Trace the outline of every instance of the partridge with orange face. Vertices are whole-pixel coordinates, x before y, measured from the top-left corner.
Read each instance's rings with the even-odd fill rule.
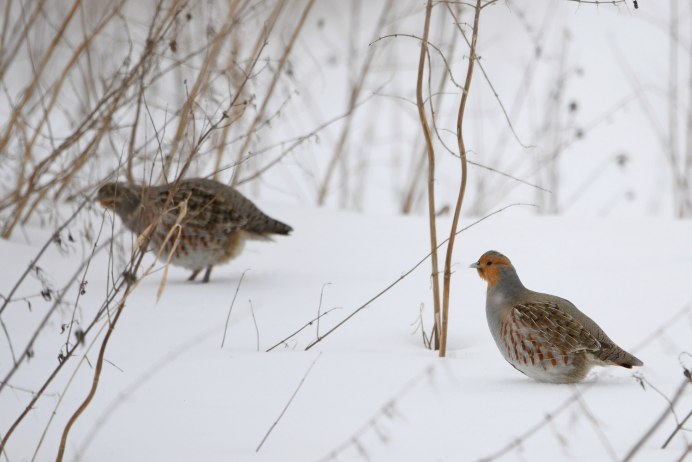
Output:
[[[149,243],[150,248],[165,261],[171,256],[171,264],[184,267],[193,271],[190,280],[194,280],[199,272],[206,268],[203,282],[209,282],[211,270],[214,265],[227,262],[241,253],[245,240],[268,240],[271,234],[287,235],[292,231],[291,227],[266,215],[249,200],[236,190],[215,180],[198,178],[179,181],[176,186],[170,185],[147,187],[119,182],[107,183],[100,188],[97,195],[99,202],[119,215],[127,228],[140,235],[151,225],[155,224]],[[169,235],[176,224],[180,225],[180,236],[175,231]]]
[[[593,366],[617,365],[627,368],[644,365],[641,361],[615,344],[594,321],[580,311],[570,302],[562,298],[529,290],[521,282],[514,267],[508,258],[496,251],[488,251],[475,263],[471,265],[487,283],[486,314],[491,333],[503,357],[516,369],[535,380],[556,383],[573,383],[582,380]]]

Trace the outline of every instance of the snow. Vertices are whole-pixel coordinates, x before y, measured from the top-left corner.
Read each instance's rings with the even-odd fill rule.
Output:
[[[162,297],[156,300],[161,270],[144,278],[129,299],[108,346],[105,365],[94,400],[74,426],[67,444],[66,460],[255,460],[259,461],[376,460],[479,460],[522,438],[522,444],[504,454],[501,460],[621,460],[666,408],[667,402],[653,387],[670,399],[683,379],[681,363],[692,366],[691,352],[692,308],[688,279],[692,269],[692,222],[655,219],[541,218],[512,207],[461,233],[455,252],[448,357],[443,359],[424,347],[417,326],[421,303],[426,330],[431,326],[429,266],[428,261],[308,351],[303,349],[318,336],[315,324],[270,352],[264,352],[325,310],[338,307],[320,320],[321,335],[400,276],[428,253],[426,218],[360,214],[272,203],[260,205],[270,214],[293,225],[293,236],[276,238],[274,243],[252,242],[238,259],[214,270],[210,284],[187,282],[188,271],[171,267]],[[508,255],[527,287],[564,296],[597,321],[616,342],[642,359],[646,366],[635,371],[618,368],[599,369],[577,386],[536,383],[516,371],[501,358],[487,328],[484,310],[485,285],[467,265],[491,247]],[[51,414],[59,403],[36,460],[51,460],[55,456],[64,424],[87,394],[103,334],[87,336],[86,343],[67,364],[10,439],[6,454],[10,461],[30,460]],[[57,364],[57,356],[67,337],[60,326],[70,321],[76,293],[75,288],[34,345],[35,356],[12,378],[10,385],[36,391]],[[36,296],[42,283],[30,276],[14,297],[33,296],[30,311],[24,301],[13,301],[2,315],[16,351],[21,351],[51,303]],[[9,263],[0,267],[0,293],[7,295],[21,272],[50,235],[37,223],[7,241],[0,241],[0,254]],[[53,287],[62,287],[90,247],[79,242],[51,245],[39,264]],[[107,291],[108,255],[103,251],[90,263],[85,294],[79,300],[76,315],[82,325],[93,317]],[[674,460],[684,452],[689,437],[679,433],[665,450],[658,449],[675,427],[671,414],[634,460]],[[31,395],[14,387],[0,394],[0,419],[3,433],[25,407]],[[692,405],[692,387],[688,387],[674,409],[683,418]],[[220,348],[229,307],[243,272],[247,269],[230,316],[225,345]],[[3,378],[12,363],[4,335],[0,363]],[[101,212],[94,208],[85,217],[98,222]],[[547,423],[529,437],[521,435],[540,423]],[[644,390],[632,373],[645,378]],[[464,217],[462,227],[471,224],[475,218]],[[276,422],[259,451],[257,446]],[[441,219],[441,236],[449,222]]]
[[[476,68],[464,128],[470,159],[520,179],[471,166],[461,226],[469,226],[483,214],[517,202],[538,204],[513,206],[461,233],[454,252],[448,355],[444,360],[423,345],[420,322],[429,334],[432,323],[430,265],[428,260],[312,347],[305,349],[414,267],[430,251],[422,169],[423,139],[414,100],[419,44],[409,36],[422,33],[424,2],[398,2],[384,28],[376,28],[381,2],[317,2],[289,58],[290,70],[283,75],[250,146],[246,174],[278,161],[263,177],[240,188],[268,214],[295,227],[292,235],[269,242],[250,242],[237,260],[213,270],[211,283],[187,282],[189,271],[170,267],[162,296],[156,299],[163,273],[159,262],[131,294],[108,345],[104,367],[94,399],[72,428],[66,446],[67,461],[473,461],[487,458],[505,461],[622,460],[664,412],[692,365],[692,221],[674,221],[675,198],[670,151],[686,152],[689,91],[690,2],[645,2],[635,11],[631,3],[501,2],[483,10],[478,51],[493,88]],[[33,352],[0,392],[0,438],[7,431],[58,364],[58,357],[95,316],[128,258],[136,239],[97,205],[85,208],[22,281],[0,318],[0,381],[26,348]],[[485,285],[468,265],[490,248],[507,254],[527,287],[567,298],[598,323],[612,339],[646,363],[640,369],[600,368],[578,385],[543,384],[528,379],[502,360],[484,319]],[[77,66],[35,144],[27,174],[59,145],[99,100],[98,89],[82,93],[82,79],[117,80],[144,48],[154,7],[134,2],[91,49],[88,64]],[[108,319],[103,317],[10,437],[4,461],[54,460],[64,426],[88,394]],[[138,178],[158,178],[158,156],[169,151],[183,105],[202,65],[204,52],[144,90],[148,117],[142,117],[135,142]],[[71,213],[70,204],[48,201],[7,240],[0,239],[0,295],[6,297],[55,230]],[[253,106],[231,131],[221,169],[223,180],[229,180],[240,143],[257,111],[302,8],[293,8],[270,38],[248,95]],[[78,198],[95,190],[128,150],[134,106],[116,112],[111,131],[60,198]],[[22,51],[4,77],[0,121],[10,118],[53,35],[48,33],[66,13],[56,4],[30,36],[35,50]],[[190,24],[174,34],[182,51],[163,50],[152,64],[163,69],[192,49],[206,50],[227,15],[225,2],[190,2]],[[678,461],[692,440],[689,421],[664,450],[660,447],[692,407],[692,386],[687,385],[675,406],[633,459],[637,461]],[[219,118],[235,84],[214,72],[208,94],[196,100],[186,144]],[[369,52],[375,53],[323,208],[315,206],[328,164],[337,147],[353,82]],[[445,53],[455,80],[463,81],[469,52],[437,2],[430,39]],[[1,158],[1,196],[5,199],[17,183],[16,168],[41,113],[27,110]],[[459,179],[458,162],[437,140],[437,210],[453,206]],[[91,25],[88,13],[59,46],[40,81],[46,96]],[[448,82],[435,109],[440,138],[454,147],[460,90]],[[249,59],[252,44],[273,5],[260,1],[238,35],[250,37],[240,50],[240,61]],[[187,176],[206,176],[215,168],[216,138],[211,136],[191,165]],[[86,279],[83,295],[73,283],[55,313],[50,312],[57,294],[74,277]],[[51,164],[37,184],[48,184],[73,158],[67,151],[61,163]],[[672,54],[669,24],[673,4],[681,17],[678,41]],[[431,53],[433,91],[446,68],[437,54]],[[415,176],[411,216],[397,216]],[[499,96],[525,149],[516,142],[493,92]],[[93,250],[92,236],[105,245],[86,269],[80,266]],[[438,219],[439,240],[447,238],[451,218],[443,213]],[[538,216],[553,197],[559,216]],[[670,82],[677,82],[678,104],[669,107]],[[17,8],[8,24],[24,24]],[[549,196],[526,183],[553,189]],[[89,2],[95,13],[108,2]],[[232,62],[226,50],[218,66]],[[13,212],[5,204],[0,223]],[[672,55],[680,62],[671,77]],[[107,242],[115,232],[112,256]],[[147,254],[142,269],[155,262]]]

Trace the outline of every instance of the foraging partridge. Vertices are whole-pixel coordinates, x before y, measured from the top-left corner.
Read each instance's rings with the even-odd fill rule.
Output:
[[[266,215],[239,192],[215,180],[198,178],[179,181],[173,193],[172,200],[166,204],[173,185],[145,187],[117,182],[104,184],[99,190],[97,197],[101,204],[118,214],[127,228],[141,235],[150,224],[158,223],[151,235],[149,246],[165,262],[177,240],[177,245],[171,259],[171,264],[184,267],[194,271],[188,280],[194,280],[200,271],[207,268],[202,282],[209,282],[211,270],[214,265],[226,262],[240,254],[246,240],[269,240],[269,234],[287,235],[292,231],[291,227]],[[166,237],[180,218],[180,236],[174,231],[166,242]]]
[[[516,369],[535,380],[556,383],[573,383],[582,380],[593,366],[617,365],[627,368],[644,365],[641,361],[615,344],[594,321],[580,311],[570,302],[556,296],[535,292],[524,287],[509,259],[497,251],[488,251],[469,267],[477,269],[479,276],[487,282],[486,314],[491,333],[503,357]]]

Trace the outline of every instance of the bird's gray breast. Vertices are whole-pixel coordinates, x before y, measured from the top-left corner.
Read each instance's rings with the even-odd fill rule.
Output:
[[[495,341],[500,346],[500,329],[501,309],[505,304],[508,297],[500,291],[492,289],[488,291],[486,301],[486,314],[488,325]]]

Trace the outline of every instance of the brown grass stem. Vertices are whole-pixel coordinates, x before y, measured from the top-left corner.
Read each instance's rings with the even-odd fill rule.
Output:
[[[371,65],[376,51],[370,47],[360,70],[357,80],[352,86],[345,119],[341,129],[335,149],[329,161],[325,175],[321,185],[319,189],[317,202],[320,206],[324,204],[328,194],[332,177],[336,169],[338,162],[341,161],[347,142],[356,108],[358,104],[358,100],[371,67]],[[383,7],[374,31],[380,31],[384,26],[391,10],[392,0],[387,0]]]
[[[64,455],[67,440],[70,430],[76,422],[80,415],[84,412],[91,402],[97,390],[103,366],[105,352],[109,341],[126,304],[127,297],[131,292],[131,285],[128,286],[123,298],[120,302],[116,311],[115,315],[109,325],[100,348],[92,382],[92,385],[88,394],[82,403],[69,419],[63,431],[56,459],[56,462],[62,462]]]
[[[461,164],[461,178],[458,195],[455,207],[451,229],[446,252],[444,271],[442,303],[441,334],[439,354],[440,358],[446,356],[449,309],[449,302],[451,286],[451,270],[453,249],[457,233],[457,229],[464,198],[467,180],[467,172],[466,149],[463,134],[464,115],[473,75],[474,65],[476,61],[476,51],[480,14],[482,4],[481,0],[477,0],[474,12],[474,19],[468,66],[457,117],[457,138]]]
[[[322,353],[320,351],[317,355],[312,362],[301,379],[293,393],[283,408],[276,420],[272,424],[267,432],[257,447],[255,452],[259,452],[261,448],[264,444],[271,433],[277,425],[286,412],[288,408],[298,393],[315,364],[320,357]]]
[[[309,350],[346,323],[361,311],[369,306],[373,302],[378,299],[412,273],[425,262],[428,258],[432,256],[434,252],[429,252],[413,266],[379,292],[357,308],[348,315],[324,334],[309,344],[304,350]],[[480,218],[463,228],[457,231],[457,235],[484,221],[489,218],[510,208],[517,206],[535,206],[534,204],[520,203],[513,203],[492,212]],[[435,250],[439,250],[443,246],[448,243],[449,237],[440,243]]]
[[[231,186],[235,186],[240,178],[240,174],[243,163],[241,163],[253,139],[252,134],[264,116],[266,109],[275,89],[279,79],[283,73],[283,70],[293,47],[305,23],[307,17],[313,5],[315,0],[309,0],[304,8],[300,18],[283,52],[276,69],[275,70],[271,82],[266,90],[263,101],[247,131],[248,135],[245,139],[244,143],[237,154],[237,164],[231,180]],[[282,5],[287,2],[281,0]]]
[[[433,329],[434,347],[438,350],[440,339],[439,331],[440,321],[440,297],[439,280],[438,247],[437,240],[435,196],[435,155],[432,137],[425,110],[425,105],[423,97],[423,83],[425,63],[427,52],[432,6],[432,0],[427,0],[425,21],[418,66],[416,93],[416,99],[419,116],[425,140],[428,163],[427,192],[428,204],[428,219],[431,254],[431,276],[433,296],[433,308],[434,318]]]

